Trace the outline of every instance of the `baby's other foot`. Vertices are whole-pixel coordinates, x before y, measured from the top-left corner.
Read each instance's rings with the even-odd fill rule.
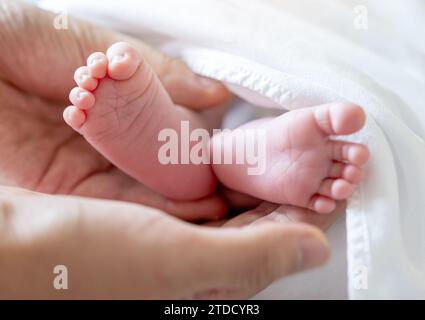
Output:
[[[258,127],[265,130],[267,141],[267,164],[265,173],[257,176],[242,174],[240,170],[222,170],[225,166],[216,166],[215,171],[219,179],[229,187],[268,201],[305,207],[321,213],[329,213],[335,209],[336,201],[346,199],[353,194],[355,184],[359,183],[363,178],[363,171],[362,167],[368,159],[369,153],[366,146],[359,144],[329,139],[334,135],[346,135],[354,133],[361,129],[365,122],[365,115],[362,109],[355,105],[346,103],[317,106],[288,112],[274,119],[263,123]]]

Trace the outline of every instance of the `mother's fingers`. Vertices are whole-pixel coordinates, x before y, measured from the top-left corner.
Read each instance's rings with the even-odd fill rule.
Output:
[[[321,230],[325,230],[329,228],[344,212],[346,207],[346,201],[338,201],[336,207],[334,211],[328,214],[318,214],[318,213],[308,209],[293,206],[285,205],[279,207],[271,214],[257,221],[257,223],[265,222],[269,220],[293,223],[305,223],[320,228]]]
[[[195,110],[200,110],[211,107],[216,106],[225,102],[230,99],[230,94],[226,87],[221,83],[212,79],[207,78],[196,75],[181,61],[168,56],[154,49],[144,46],[144,50],[141,52],[147,60],[151,63],[154,70],[175,104],[191,108]]]
[[[190,221],[215,220],[223,218],[227,212],[227,207],[226,203],[220,195],[212,195],[205,198],[192,201],[173,201],[151,190],[142,184],[123,173],[115,168],[104,173],[100,172],[92,175],[82,181],[72,190],[71,194],[95,198],[100,198],[130,202],[140,204],[158,209],[184,220]]]
[[[278,210],[279,205],[267,202],[263,202],[255,208],[238,215],[222,224],[222,227],[240,227],[244,226],[249,225],[265,218],[273,213],[277,208]]]
[[[312,225],[324,230],[331,226],[345,210],[346,205],[346,201],[339,201],[336,208],[332,213],[324,215],[320,214],[308,209],[287,205],[280,206],[276,204],[265,202],[262,203],[256,208],[243,213],[233,218],[221,223],[217,222],[213,222],[209,225],[215,226],[230,227],[239,227],[254,224],[267,222],[292,223],[304,223]]]
[[[55,14],[24,3],[8,0],[3,0],[0,12],[0,36],[3,44],[0,59],[0,77],[23,91],[32,93],[40,97],[65,104],[70,90],[73,86],[73,73],[78,66],[83,65],[90,54],[97,51],[104,51],[113,43],[125,40],[134,43],[144,57],[151,65],[170,94],[175,103],[195,109],[200,109],[217,105],[225,101],[229,96],[228,90],[220,83],[194,75],[184,63],[169,57],[152,48],[140,41],[98,26],[73,18],[66,32],[56,30],[52,25]],[[35,22],[28,25],[28,21]]]

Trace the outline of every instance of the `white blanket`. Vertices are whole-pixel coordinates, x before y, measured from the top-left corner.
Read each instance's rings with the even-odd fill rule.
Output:
[[[66,7],[69,13],[106,25],[149,41],[181,57],[198,73],[225,81],[241,96],[259,106],[292,109],[341,100],[351,101],[364,107],[368,116],[366,127],[350,139],[367,143],[373,156],[367,167],[367,178],[349,202],[345,227],[343,218],[329,230],[335,253],[330,263],[323,268],[280,281],[259,295],[260,298],[343,298],[360,299],[383,298],[425,298],[425,130],[425,43],[423,38],[425,27],[425,2],[418,0],[363,0],[361,7],[355,0],[295,0],[291,1],[269,0],[152,0],[130,1],[80,0],[66,1],[50,0],[43,3],[46,8]]]

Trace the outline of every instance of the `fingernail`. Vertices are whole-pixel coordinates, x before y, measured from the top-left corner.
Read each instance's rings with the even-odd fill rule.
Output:
[[[319,265],[323,263],[328,259],[329,255],[329,247],[327,242],[324,238],[320,238],[316,236],[309,236],[304,238],[300,240],[301,252],[301,261],[300,266],[301,270],[305,270]]]

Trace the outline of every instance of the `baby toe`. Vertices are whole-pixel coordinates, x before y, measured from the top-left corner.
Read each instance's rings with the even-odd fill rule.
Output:
[[[344,169],[346,165],[344,163],[335,161],[332,165],[330,170],[329,173],[329,177],[332,178],[339,178],[343,176]]]
[[[342,178],[352,183],[358,183],[363,180],[364,175],[363,170],[356,166],[355,165],[347,164],[340,162],[334,162],[330,170],[329,175],[330,178]]]
[[[335,133],[339,135],[351,134],[361,129],[365,125],[366,116],[362,108],[356,105],[349,103],[344,103],[342,104],[333,106],[330,111],[330,116],[332,119],[332,123]]]
[[[368,148],[364,145],[359,144],[340,141],[331,141],[332,152],[332,156],[335,161],[347,162],[358,166],[362,166],[368,161],[369,157],[369,153]]]
[[[75,71],[74,78],[75,81],[78,85],[80,87],[87,90],[92,91],[96,88],[98,84],[98,80],[97,79],[92,77],[90,74],[88,67],[84,66],[79,68]]]
[[[64,110],[63,117],[65,122],[76,131],[81,127],[86,120],[86,115],[84,111],[74,106],[69,106]]]
[[[336,103],[332,104],[328,104],[316,107],[314,113],[317,124],[326,135],[344,135],[351,134],[361,129],[365,123],[366,117],[362,108],[356,105],[348,103]]]
[[[87,67],[91,76],[95,78],[100,79],[105,77],[107,73],[108,64],[108,60],[105,54],[101,52],[95,52],[90,55],[87,60]]]
[[[77,107],[81,109],[88,109],[93,107],[95,103],[95,99],[94,95],[90,92],[84,89],[79,87],[75,87],[70,91],[69,98],[72,104]]]
[[[351,196],[354,191],[354,185],[343,179],[326,179],[322,181],[318,191],[318,194],[334,199],[338,200],[342,200],[347,198]]]
[[[364,177],[364,173],[363,170],[358,167],[354,165],[345,165],[343,172],[342,178],[343,178],[349,182],[352,183],[358,183],[362,181]]]
[[[314,195],[310,201],[309,208],[310,209],[319,213],[330,213],[335,210],[336,206],[336,201],[327,197],[320,195]]]
[[[352,145],[348,150],[348,161],[355,165],[360,166],[364,165],[368,160],[369,158],[369,151],[367,147],[363,145]]]
[[[111,78],[115,80],[126,80],[133,76],[139,66],[141,61],[140,57],[135,48],[134,48],[129,44],[124,42],[120,42],[113,45],[108,49],[106,54],[109,62],[108,67],[108,73]]]

